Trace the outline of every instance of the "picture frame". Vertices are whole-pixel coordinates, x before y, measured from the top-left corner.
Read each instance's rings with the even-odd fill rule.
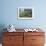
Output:
[[[18,19],[34,19],[34,8],[30,7],[19,7],[18,10]]]

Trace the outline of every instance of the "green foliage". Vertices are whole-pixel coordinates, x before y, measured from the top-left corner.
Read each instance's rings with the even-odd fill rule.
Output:
[[[23,11],[21,12],[20,12],[19,16],[22,17],[32,17],[32,12],[27,11]]]

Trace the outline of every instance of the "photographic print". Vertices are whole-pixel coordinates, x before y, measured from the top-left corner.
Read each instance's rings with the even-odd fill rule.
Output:
[[[34,15],[34,8],[28,7],[19,7],[18,10],[18,19],[33,19]]]

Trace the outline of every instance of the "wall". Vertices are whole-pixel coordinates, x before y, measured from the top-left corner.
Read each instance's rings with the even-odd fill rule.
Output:
[[[46,28],[46,20],[45,22],[46,18],[46,8],[45,3],[46,5],[46,0],[1,0],[1,10],[0,21],[0,25],[2,23],[3,24],[7,26],[7,25],[11,24],[15,25],[16,28],[25,28],[34,27],[38,27],[39,25],[44,28]],[[33,7],[34,9],[34,11],[35,19],[31,20],[18,20],[17,17],[17,8],[20,7]]]

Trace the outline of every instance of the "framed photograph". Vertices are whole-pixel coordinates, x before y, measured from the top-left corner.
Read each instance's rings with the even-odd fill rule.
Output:
[[[18,10],[18,19],[33,19],[34,17],[34,8],[28,7],[19,7]]]

